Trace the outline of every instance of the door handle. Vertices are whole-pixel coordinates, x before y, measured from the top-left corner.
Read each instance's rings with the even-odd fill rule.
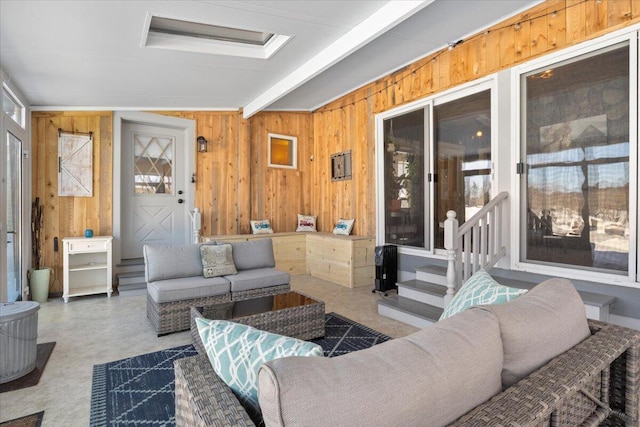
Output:
[[[184,203],[184,200],[182,199],[178,199],[178,203],[180,204]]]

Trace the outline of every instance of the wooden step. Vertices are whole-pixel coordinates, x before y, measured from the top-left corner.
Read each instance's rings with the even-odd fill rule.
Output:
[[[378,302],[378,312],[379,314],[419,328],[423,328],[428,326],[437,322],[443,311],[441,308],[398,296],[392,296],[380,299]]]
[[[446,287],[447,286],[446,277],[447,268],[443,266],[432,265],[428,265],[416,269],[416,280],[427,282]]]
[[[398,289],[398,296],[420,302],[426,304],[441,308],[444,308],[444,297],[446,293],[446,287],[436,284],[419,280],[404,281],[406,282],[397,283]]]

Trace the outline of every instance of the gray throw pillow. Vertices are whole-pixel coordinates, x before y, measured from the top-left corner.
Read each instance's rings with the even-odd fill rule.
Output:
[[[237,271],[233,262],[232,249],[231,244],[222,244],[220,245],[202,245],[200,248],[203,271],[203,276],[206,278],[237,274]]]
[[[560,354],[568,350],[589,336],[590,332],[582,299],[569,280],[554,278],[540,283],[525,294],[514,300],[503,305],[481,306],[495,314],[499,321],[504,352],[504,364],[502,372],[502,382],[505,389],[516,383]]]

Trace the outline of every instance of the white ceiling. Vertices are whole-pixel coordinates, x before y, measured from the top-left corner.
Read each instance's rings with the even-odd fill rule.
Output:
[[[405,0],[391,2],[375,0],[262,0],[136,1],[98,0],[70,1],[0,0],[0,67],[6,76],[23,94],[34,109],[208,109],[257,111],[262,110],[313,110],[350,91],[468,35],[540,2],[536,0]],[[147,13],[225,26],[270,32],[294,36],[284,47],[268,60],[144,48],[140,46]],[[378,26],[371,32],[371,22]]]

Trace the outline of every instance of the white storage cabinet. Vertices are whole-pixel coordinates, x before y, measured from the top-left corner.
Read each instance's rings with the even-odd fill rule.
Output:
[[[63,299],[66,304],[70,297],[103,293],[107,293],[109,298],[112,293],[112,236],[100,236],[91,238],[77,237],[71,237],[63,238],[64,263],[63,276]]]

